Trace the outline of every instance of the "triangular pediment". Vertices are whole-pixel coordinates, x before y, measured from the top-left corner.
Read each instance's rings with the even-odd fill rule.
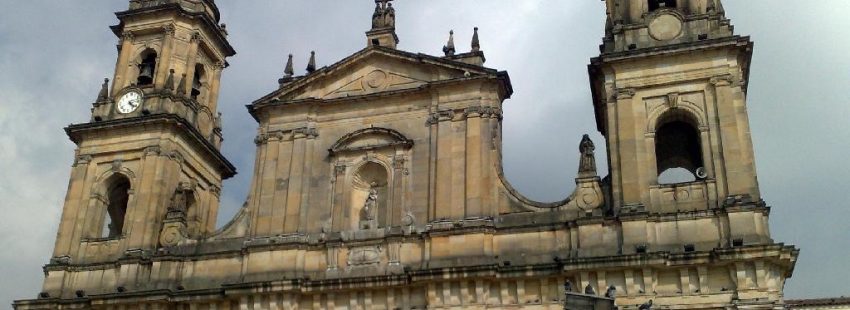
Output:
[[[367,95],[378,93],[420,88],[428,84],[442,81],[486,75],[497,75],[496,70],[443,58],[420,54],[416,54],[380,47],[369,47],[332,65],[316,71],[306,76],[296,78],[285,84],[278,90],[255,102],[255,104],[271,101],[293,101],[309,99],[326,100]]]
[[[343,97],[363,95],[391,90],[395,90],[411,88],[415,88],[428,83],[428,81],[419,79],[415,77],[403,75],[402,73],[392,72],[387,69],[378,67],[368,67],[373,70],[364,74],[361,72],[357,75],[343,78],[342,81],[348,83],[339,88],[331,90],[321,97],[323,99],[331,99]]]

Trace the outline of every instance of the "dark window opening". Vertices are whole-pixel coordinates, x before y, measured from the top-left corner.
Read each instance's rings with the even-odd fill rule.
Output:
[[[108,204],[102,232],[102,237],[107,238],[116,238],[122,235],[124,223],[124,219],[126,214],[129,197],[130,183],[126,177],[121,176],[115,178],[108,190],[107,202]]]
[[[137,80],[137,85],[142,86],[152,85],[153,83],[157,62],[157,53],[152,51],[148,51],[143,54],[142,60],[138,66],[139,68],[139,74]]]
[[[649,11],[654,11],[660,8],[675,8],[677,7],[676,0],[649,0]]]
[[[703,167],[703,161],[700,134],[693,122],[687,117],[683,115],[669,115],[669,121],[660,126],[656,132],[655,155],[659,178],[659,184],[672,184],[697,181],[697,171]]]
[[[372,45],[376,46],[380,46],[380,42],[379,39],[372,39]]]
[[[193,100],[197,100],[201,93],[201,90],[203,86],[203,79],[205,74],[204,69],[202,65],[198,64],[196,66],[193,78],[191,93],[191,97]]]

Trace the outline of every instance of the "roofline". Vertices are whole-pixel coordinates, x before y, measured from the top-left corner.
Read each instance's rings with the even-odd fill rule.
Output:
[[[121,22],[119,25],[110,26],[110,28],[115,35],[120,38],[122,34],[124,26],[124,18],[132,15],[150,13],[163,10],[175,9],[182,14],[188,16],[193,19],[196,18],[200,18],[201,22],[211,29],[215,30],[218,29],[217,20],[212,20],[209,15],[204,12],[192,12],[185,9],[178,3],[170,3],[162,5],[129,10],[114,13]],[[236,51],[223,34],[219,31],[211,31],[216,41],[224,47],[223,51],[225,58],[236,55]],[[213,9],[217,11],[217,6],[213,5]],[[209,0],[207,3],[211,3]]]
[[[413,53],[381,46],[369,46],[329,66],[323,67],[307,75],[298,78],[294,81],[252,102],[252,105],[262,103],[289,91],[310,83],[320,77],[331,73],[338,69],[353,59],[375,51],[393,55],[400,56],[426,63],[447,65],[486,74],[494,74],[500,77],[504,82],[508,99],[512,93],[512,87],[505,71],[498,71],[494,69],[466,63],[460,61],[419,53]]]
[[[246,105],[250,115],[257,121],[260,122],[258,112],[263,109],[276,106],[288,106],[308,104],[337,104],[347,102],[352,102],[366,100],[377,97],[407,95],[422,92],[431,89],[435,86],[439,86],[477,80],[492,80],[492,77],[484,76],[479,76],[475,77],[468,77],[437,81],[425,84],[418,87],[387,91],[358,95],[328,99],[316,98],[307,98],[284,101],[280,101],[273,98],[271,100],[259,101]],[[513,92],[512,86],[510,84],[510,77],[506,71],[501,71],[496,73],[497,77],[496,79],[500,80],[505,88],[505,99],[509,99]]]

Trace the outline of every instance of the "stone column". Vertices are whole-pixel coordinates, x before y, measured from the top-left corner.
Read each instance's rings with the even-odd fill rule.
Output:
[[[133,47],[133,43],[135,36],[129,32],[125,32],[122,37],[120,44],[119,56],[116,63],[116,68],[112,88],[110,94],[115,94],[116,91],[122,89],[128,85],[127,69],[130,65],[131,54]]]
[[[172,25],[168,25],[162,27],[163,35],[163,45],[160,53],[154,78],[155,88],[158,89],[163,89],[170,69],[173,68],[172,59],[172,53],[175,37],[175,27]]]

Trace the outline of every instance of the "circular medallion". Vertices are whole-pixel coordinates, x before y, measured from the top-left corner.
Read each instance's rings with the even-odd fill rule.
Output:
[[[655,39],[661,41],[668,41],[679,37],[683,29],[683,24],[680,18],[673,14],[667,13],[663,13],[658,15],[649,22],[649,34]]]
[[[387,75],[385,72],[378,70],[370,72],[364,79],[364,83],[366,87],[373,89],[384,87],[387,82]]]

